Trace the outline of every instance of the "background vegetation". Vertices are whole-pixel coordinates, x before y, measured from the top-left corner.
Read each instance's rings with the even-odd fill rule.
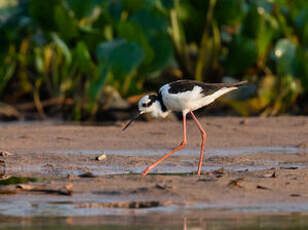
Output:
[[[304,0],[148,0],[0,0],[0,100],[13,104],[32,101],[42,118],[45,114],[42,101],[55,99],[61,103],[61,111],[69,111],[72,119],[82,119],[82,114],[93,115],[98,111],[106,85],[110,86],[125,98],[142,93],[146,89],[156,88],[156,84],[175,78],[185,78],[211,82],[220,82],[226,75],[235,79],[245,79],[257,86],[252,97],[244,100],[229,102],[241,115],[257,114],[266,115],[275,115],[286,111],[291,106],[299,108],[296,112],[303,112],[303,107],[308,97],[308,2]]]

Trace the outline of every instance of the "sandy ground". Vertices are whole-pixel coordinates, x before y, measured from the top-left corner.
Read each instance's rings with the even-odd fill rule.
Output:
[[[34,123],[3,123],[0,127],[0,150],[13,153],[9,156],[1,157],[0,174],[4,178],[11,176],[26,176],[40,178],[39,182],[29,183],[30,187],[16,188],[16,185],[0,186],[0,201],[13,201],[21,197],[26,200],[32,194],[38,194],[41,201],[52,196],[66,196],[78,203],[76,207],[83,208],[114,207],[135,208],[180,205],[207,204],[217,208],[227,205],[265,205],[274,204],[295,205],[308,212],[308,117],[286,117],[264,118],[209,117],[200,119],[208,135],[206,149],[223,149],[224,153],[230,149],[239,149],[246,147],[274,146],[291,148],[292,152],[276,150],[276,152],[256,151],[252,154],[227,154],[219,155],[219,152],[207,155],[201,176],[195,176],[198,160],[198,151],[200,147],[200,135],[192,120],[188,121],[188,144],[185,150],[192,150],[193,154],[174,154],[154,170],[152,174],[143,177],[138,173],[159,158],[157,151],[170,149],[180,143],[182,136],[181,122],[166,121],[137,122],[124,132],[120,131],[123,124],[111,126],[91,126],[57,125]],[[107,157],[102,161],[98,161],[94,158],[101,153],[106,153]],[[114,150],[122,154],[108,154]],[[84,172],[86,177],[80,177]],[[143,156],[142,151],[148,152]],[[129,149],[129,154],[124,153]]]
[[[93,150],[128,149],[132,150],[141,149],[169,149],[180,143],[182,136],[182,126],[181,122],[160,120],[154,120],[150,122],[137,122],[123,132],[121,130],[125,123],[112,126],[94,126],[60,125],[41,125],[41,123],[31,123],[27,124],[21,123],[4,123],[0,125],[0,149],[9,151],[58,150]],[[285,117],[262,118],[211,117],[202,118],[201,122],[208,134],[207,143],[207,148],[236,148],[246,146],[306,146],[308,143],[308,117],[297,117],[283,116]],[[191,119],[187,126],[188,138],[188,144],[187,148],[194,149],[198,149],[200,144],[200,135],[198,130]]]

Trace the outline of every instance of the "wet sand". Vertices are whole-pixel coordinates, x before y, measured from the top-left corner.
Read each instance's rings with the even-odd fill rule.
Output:
[[[12,155],[0,158],[4,162],[0,171],[5,179],[10,176],[37,177],[40,181],[28,183],[30,187],[22,187],[15,190],[16,185],[0,186],[1,190],[14,189],[13,194],[0,194],[0,215],[28,215],[35,215],[33,211],[34,207],[23,210],[8,209],[5,205],[23,201],[38,205],[44,203],[60,205],[64,203],[72,205],[72,209],[62,215],[80,215],[84,212],[74,213],[73,209],[87,210],[140,209],[152,207],[180,207],[211,210],[217,212],[223,211],[250,212],[295,212],[308,213],[308,117],[285,117],[263,118],[210,117],[200,119],[208,134],[206,146],[207,153],[201,176],[196,176],[200,143],[200,133],[191,120],[188,124],[188,146],[179,154],[175,154],[153,170],[152,174],[142,177],[139,173],[156,160],[166,151],[177,145],[182,139],[182,128],[180,122],[170,121],[137,122],[126,131],[121,133],[122,124],[111,126],[87,126],[40,124],[39,123],[17,124],[3,123],[0,127],[0,151],[9,151]],[[72,192],[66,194],[45,192],[50,190],[62,191],[66,189]],[[95,157],[105,152],[107,158],[98,162]]]

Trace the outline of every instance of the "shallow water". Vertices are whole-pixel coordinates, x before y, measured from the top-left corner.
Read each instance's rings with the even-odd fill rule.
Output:
[[[211,165],[207,164],[202,170],[205,172],[211,172],[222,168],[227,171],[255,171],[264,170],[284,168],[308,168],[308,164],[292,163],[280,163],[277,161],[263,161],[256,165],[234,164],[225,164]],[[107,175],[137,174],[141,174],[147,166],[133,166],[128,169],[123,169],[123,167],[118,166],[114,165],[110,166],[97,166],[93,165],[91,166],[87,166],[87,169],[96,176]],[[190,161],[186,160],[184,161],[189,162],[193,165],[189,166],[177,165],[161,165],[157,168],[154,169],[152,173],[174,174],[193,173],[196,171],[196,167],[193,162],[193,160]],[[44,172],[41,166],[35,165],[30,166],[16,167],[12,167],[8,166],[7,169],[11,174],[22,172],[33,172],[40,173],[48,175],[49,171]],[[63,176],[70,175],[80,175],[85,172],[81,170],[65,169],[58,169],[52,173]],[[67,166],[70,167],[69,163]],[[72,167],[75,165],[71,165]]]
[[[247,155],[259,153],[271,153],[271,154],[275,153],[279,154],[283,153],[294,154],[301,152],[307,152],[308,150],[308,149],[301,149],[297,147],[289,147],[273,146],[269,147],[263,146],[253,146],[255,147],[251,147],[231,148],[225,149],[221,148],[209,149],[206,150],[206,154],[209,156],[213,156],[217,155],[221,156],[240,155]],[[156,155],[160,155],[164,154],[168,152],[168,150],[115,150],[112,150],[108,151],[104,151],[110,154],[119,155],[140,155],[145,156]],[[185,150],[181,150],[176,153],[178,155],[198,155],[200,154],[199,150],[187,150],[183,149]],[[86,151],[82,153],[91,153],[91,151]]]
[[[254,164],[247,164],[247,162],[224,163],[224,164],[217,162],[214,158],[214,162],[206,162],[202,170],[205,172],[209,172],[223,168],[228,171],[254,171],[285,168],[308,168],[308,164],[296,163],[284,163],[279,161],[279,159],[275,160],[262,159],[254,160]],[[208,150],[205,157],[211,161],[211,157],[235,156],[242,155],[249,155],[262,153],[271,154],[290,154],[290,155],[308,152],[308,149],[301,149],[294,147],[242,147],[244,148],[232,149],[220,149]],[[166,150],[115,150],[106,151],[86,150],[80,150],[76,151],[70,150],[57,150],[53,151],[45,151],[46,154],[68,154],[91,155],[98,156],[102,154],[109,156],[115,155],[120,156],[151,156],[158,159],[168,151]],[[122,167],[118,165],[91,165],[86,165],[87,170],[98,176],[102,175],[129,174],[139,174],[143,172],[147,165],[137,166],[132,165],[128,168]],[[178,173],[195,173],[197,162],[193,160],[182,159],[180,164],[163,164],[151,171],[151,173],[165,173],[169,174]],[[42,165],[25,165],[21,167],[14,165],[7,165],[6,170],[12,174],[22,172],[29,172],[40,173],[48,175],[50,171],[42,169]],[[73,169],[77,166],[68,162],[64,165],[69,169],[59,168],[53,171],[53,174],[65,176],[69,174],[74,175],[79,175],[83,173],[83,171],[79,169]],[[184,150],[179,152],[175,155],[190,156],[194,158],[200,154],[198,150]],[[31,151],[24,154],[29,154],[37,152],[39,153],[42,151]]]
[[[199,203],[181,206],[173,205],[162,206],[147,208],[129,209],[131,208],[112,208],[103,206],[105,203],[118,202],[124,202],[129,201],[129,198],[120,200],[117,196],[104,194],[104,196],[92,194],[77,194],[73,196],[50,196],[30,195],[24,196],[12,195],[0,198],[0,216],[31,217],[56,217],[79,216],[126,216],[130,217],[148,215],[157,215],[158,213],[162,215],[167,215],[171,214],[184,215],[206,213],[232,214],[237,213],[244,213],[248,214],[255,213],[269,213],[273,214],[286,213],[303,213],[308,214],[308,202],[296,203],[275,203],[251,204],[247,205],[231,203]]]
[[[272,153],[282,154],[280,153],[296,154],[302,152],[308,152],[308,149],[303,149],[296,147],[288,146],[284,147],[280,146],[269,146],[271,147],[263,146],[254,146],[252,147],[228,148],[229,149],[220,148],[210,149],[206,149],[205,153],[209,156],[213,156],[217,155],[221,156],[240,155],[247,155],[259,153],[269,153],[274,154]],[[75,154],[98,155],[104,154],[111,155],[122,155],[127,156],[131,155],[138,156],[144,156],[161,155],[165,154],[171,150],[165,149],[155,150],[151,149],[135,150],[103,150],[105,151],[87,149],[89,150],[58,150],[48,151],[44,150],[30,151],[33,152],[59,153],[64,154]],[[192,156],[201,154],[199,150],[190,150],[184,149],[177,152],[176,155],[192,155]]]
[[[308,202],[296,203],[281,203],[238,205],[233,203],[227,204],[213,203],[200,203],[183,206],[169,205],[143,209],[109,208],[103,207],[102,203],[111,202],[119,202],[118,197],[113,195],[77,194],[70,196],[45,196],[29,195],[0,195],[0,229],[68,229],[129,229],[133,230],[142,229],[152,230],[157,229],[184,229],[184,216],[187,216],[187,230],[210,229],[288,229],[293,230],[308,229]],[[308,164],[292,163],[283,163],[273,160],[261,161],[254,165],[247,165],[243,162],[237,162],[224,165],[219,165],[209,162],[203,170],[208,172],[223,168],[227,171],[254,171],[285,167],[307,168]],[[247,155],[260,153],[283,154],[295,154],[308,151],[293,147],[246,147],[238,149],[211,149],[207,151],[207,156]],[[162,155],[167,152],[164,150],[141,150],[135,151],[121,150],[99,151],[86,150],[70,151],[62,151],[58,150],[49,152],[52,153],[99,155],[105,153],[109,155],[137,155],[141,156]],[[140,173],[144,170],[144,166],[132,167],[129,170],[114,166],[104,166],[90,165],[86,167],[95,175]],[[153,171],[157,173],[190,173],[196,170],[193,160],[183,160],[191,166],[179,165],[162,165]],[[42,167],[30,165],[22,168],[7,167],[10,173],[26,171],[42,173]],[[77,170],[58,169],[57,174],[65,176],[69,174],[80,175],[83,171]],[[199,156],[199,151],[183,150],[177,154]]]
[[[290,155],[308,152],[308,149],[303,149],[296,147],[280,147],[276,146],[268,147],[258,146],[256,147],[246,147],[222,149],[210,149],[206,150],[205,156],[208,160],[212,157],[237,156],[260,154],[266,153],[267,154],[290,154]],[[248,165],[243,162],[228,164],[220,164],[215,163],[214,165],[210,162],[206,163],[206,167],[203,167],[203,171],[209,172],[223,168],[229,171],[253,171],[264,170],[273,168],[277,169],[287,167],[307,168],[308,164],[292,163],[282,163],[277,160],[267,160],[261,159],[257,161],[256,160],[254,165]],[[104,154],[108,156],[116,155],[119,156],[152,156],[158,159],[169,151],[167,150],[151,150],[145,149],[143,150],[106,150],[102,151],[94,150],[52,150],[54,151],[39,150],[28,152],[24,152],[24,154],[38,153],[55,154],[72,154],[96,156]],[[87,165],[88,170],[97,175],[106,175],[138,173],[142,173],[146,166],[136,166],[132,165],[129,169],[114,165],[101,167],[101,165]],[[152,171],[154,173],[190,173],[195,172],[197,163],[192,160],[182,160],[183,165],[161,165]],[[19,168],[15,166],[11,167],[8,164],[7,169],[12,173],[25,171],[26,172],[30,172],[44,173],[41,166],[37,165],[30,165]],[[59,168],[55,174],[64,176],[70,174],[75,175],[79,175],[84,172],[80,170],[69,169],[63,169]],[[190,150],[184,149],[176,153],[176,155],[198,157],[200,153],[199,150]],[[68,167],[74,168],[75,165],[70,165],[70,161],[65,165]],[[50,172],[46,171],[47,175]],[[185,161],[188,164],[184,164]]]

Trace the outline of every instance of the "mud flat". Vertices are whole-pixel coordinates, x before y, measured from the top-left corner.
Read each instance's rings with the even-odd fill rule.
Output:
[[[100,224],[103,218],[108,224],[111,217],[123,218],[129,222],[132,217],[138,222],[138,218],[153,219],[153,223],[165,219],[167,223],[172,225],[172,220],[177,220],[175,226],[181,226],[185,216],[190,224],[197,219],[204,218],[208,221],[220,217],[230,218],[236,220],[245,216],[262,215],[266,219],[268,215],[284,216],[283,221],[296,218],[299,228],[307,226],[308,206],[308,117],[297,117],[286,116],[271,118],[238,118],[232,117],[222,118],[212,117],[200,119],[208,134],[206,146],[206,158],[201,176],[196,176],[200,141],[199,131],[190,120],[188,124],[188,145],[185,149],[169,158],[145,177],[140,176],[140,172],[181,141],[181,123],[174,121],[137,122],[125,132],[121,132],[121,124],[110,126],[78,126],[74,125],[29,123],[4,123],[0,125],[0,151],[8,153],[0,157],[0,182],[8,181],[0,186],[0,221],[8,226],[13,223],[8,217],[30,222],[37,217],[59,218],[66,223],[69,216],[72,223],[79,223],[81,216],[91,216],[93,224]],[[95,159],[102,154],[107,157],[100,161]]]

